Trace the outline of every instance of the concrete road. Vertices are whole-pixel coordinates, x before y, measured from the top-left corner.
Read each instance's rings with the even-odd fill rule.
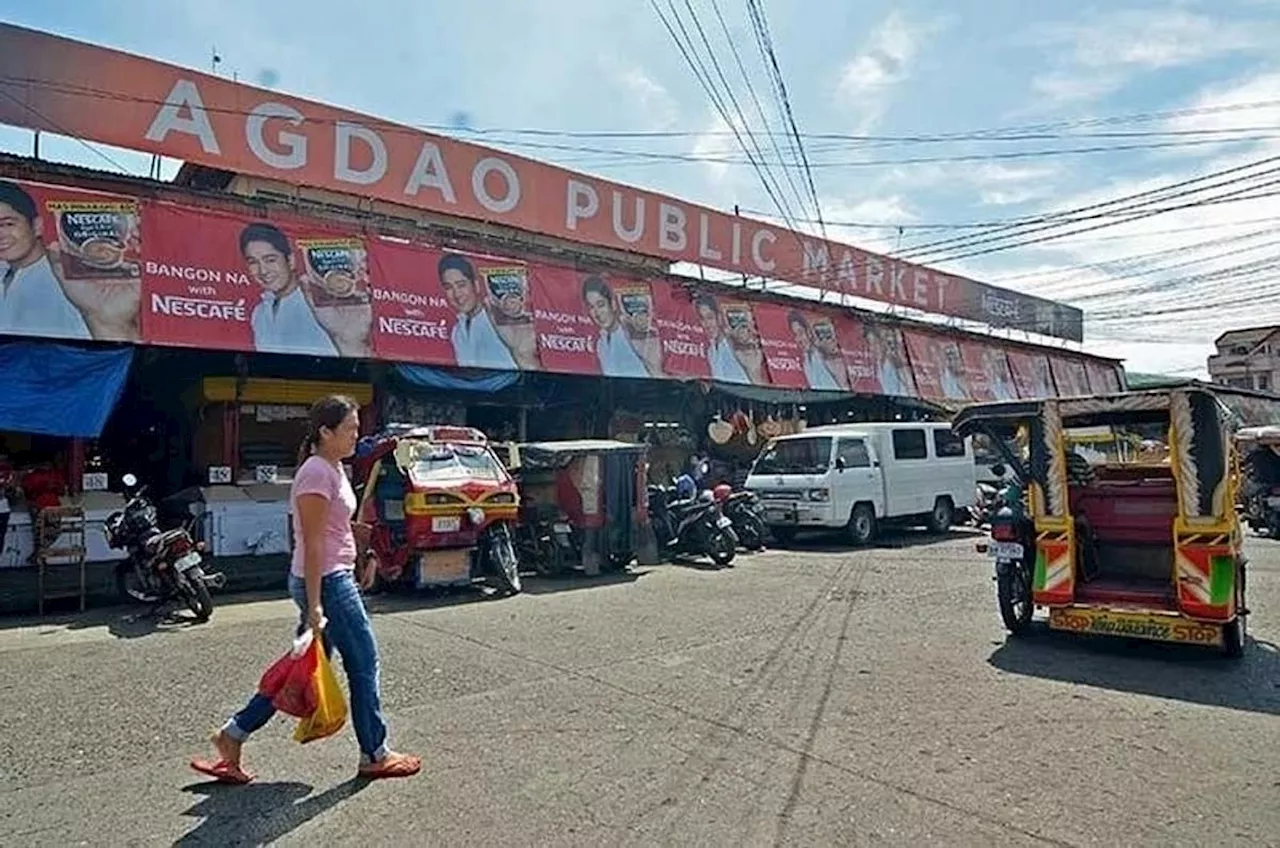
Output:
[[[411,781],[366,785],[354,782],[355,748],[352,734],[303,747],[291,741],[287,721],[279,718],[252,742],[247,759],[260,781],[242,789],[210,786],[186,770],[188,755],[203,752],[205,735],[248,696],[264,666],[286,647],[295,613],[288,601],[227,598],[211,623],[198,627],[125,621],[119,611],[71,625],[0,623],[0,842],[16,846],[209,844],[444,845],[1089,844],[1280,845],[1280,543],[1250,540],[1253,638],[1246,661],[1234,665],[1209,651],[1042,635],[1007,644],[996,616],[987,562],[973,552],[972,536],[945,540],[910,535],[875,550],[775,552],[744,558],[728,572],[664,565],[618,581],[538,582],[524,596],[503,600],[378,600],[374,622],[383,649],[385,698],[396,745],[426,755],[426,772]]]

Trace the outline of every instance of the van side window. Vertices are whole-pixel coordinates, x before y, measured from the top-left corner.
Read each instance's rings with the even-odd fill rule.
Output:
[[[892,431],[892,439],[895,459],[901,460],[927,459],[927,443],[924,429],[904,429]]]
[[[963,439],[949,430],[941,429],[933,430],[934,439],[935,455],[940,458],[951,457],[961,457],[965,455],[965,444]]]
[[[837,460],[843,460],[845,468],[861,468],[870,467],[870,459],[865,442],[861,439],[842,438],[837,443]]]

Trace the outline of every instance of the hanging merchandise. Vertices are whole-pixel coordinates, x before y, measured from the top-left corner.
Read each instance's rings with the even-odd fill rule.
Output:
[[[709,424],[707,429],[708,435],[712,442],[717,445],[724,445],[731,441],[734,435],[735,431],[734,425],[724,420],[720,412],[717,412],[715,417]]]

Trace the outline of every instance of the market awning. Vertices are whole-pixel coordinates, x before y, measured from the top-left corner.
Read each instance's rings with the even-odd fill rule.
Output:
[[[93,349],[46,342],[17,341],[0,344],[0,372],[3,376],[3,388],[0,392],[0,430],[63,437],[95,438],[100,435],[123,390],[133,356],[133,348]]]
[[[521,371],[492,371],[431,368],[423,365],[398,364],[393,366],[394,373],[404,381],[416,387],[423,388],[491,393],[500,391],[513,385],[520,380]]]

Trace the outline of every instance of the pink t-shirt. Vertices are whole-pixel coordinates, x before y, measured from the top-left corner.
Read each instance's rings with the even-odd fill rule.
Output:
[[[305,573],[305,556],[298,502],[301,495],[320,495],[328,501],[323,527],[323,561],[321,569],[322,576],[343,570],[353,570],[357,552],[356,544],[351,527],[351,520],[357,506],[355,494],[343,469],[318,456],[311,456],[298,468],[293,481],[290,495],[294,541],[291,573],[302,578]]]

